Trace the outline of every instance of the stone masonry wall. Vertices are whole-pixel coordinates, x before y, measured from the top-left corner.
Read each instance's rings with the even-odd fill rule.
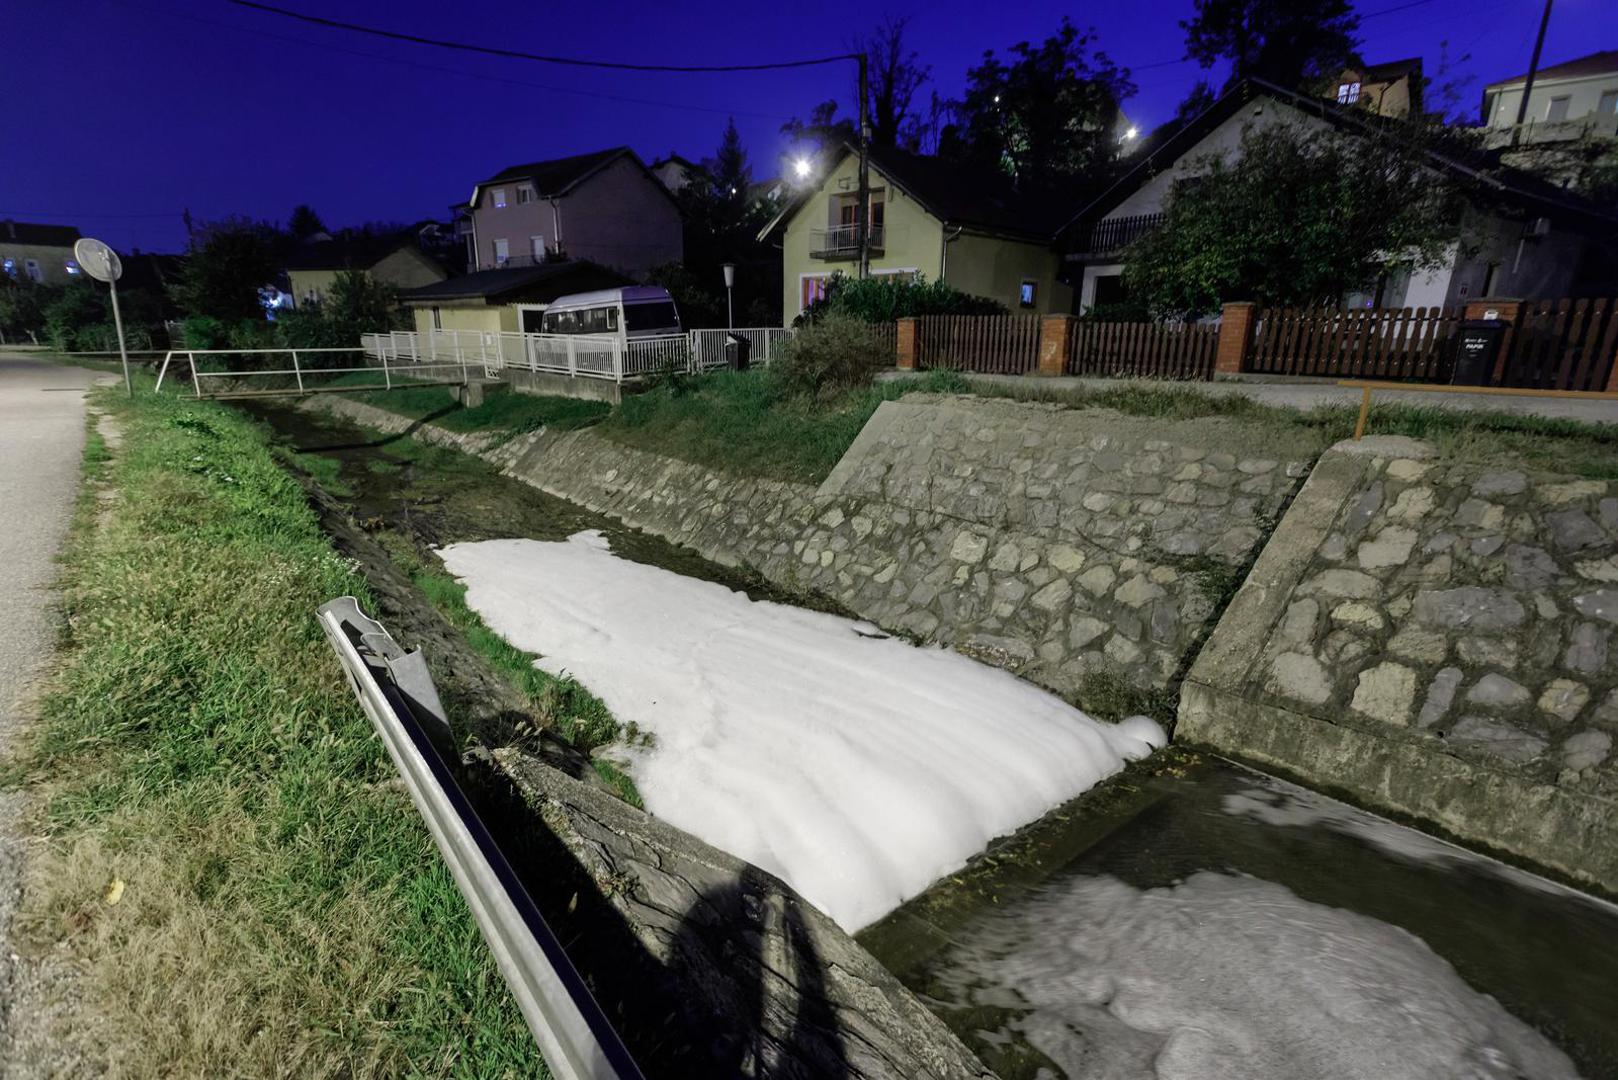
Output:
[[[778,585],[822,595],[883,626],[956,647],[1083,701],[1103,672],[1140,691],[1171,683],[1205,635],[1217,597],[1248,560],[1304,475],[1316,449],[1303,434],[1291,443],[1227,420],[1166,421],[962,396],[913,395],[881,406],[830,477],[820,487],[741,477],[618,445],[590,431],[528,435],[494,447],[487,439],[422,428],[417,435],[479,453],[535,486],[693,548],[719,563],[750,566]],[[404,428],[409,422],[354,402],[320,403],[376,426]]]
[[[1465,839],[1499,847],[1618,892],[1618,850],[1610,820],[1618,800],[1618,763],[1611,752],[1618,725],[1618,484],[1493,464],[1451,462],[1413,440],[1383,438],[1343,444],[1323,458],[1214,633],[1182,689],[1180,735],[1348,791],[1361,800],[1426,819]]]

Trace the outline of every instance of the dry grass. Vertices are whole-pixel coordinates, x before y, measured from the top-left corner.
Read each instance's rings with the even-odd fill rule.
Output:
[[[276,466],[253,425],[222,408],[139,396],[131,405],[110,394],[102,400],[127,428],[122,450],[109,464],[93,456],[67,566],[68,645],[62,670],[48,689],[40,725],[10,777],[36,792],[45,844],[34,856],[18,929],[34,949],[61,949],[82,972],[84,1020],[104,1032],[113,1073],[125,1076],[533,1076],[544,1066],[452,881],[348,689],[311,615],[316,604],[344,592],[365,596],[364,582],[330,549],[295,483]],[[96,491],[103,484],[117,497],[98,515]]]

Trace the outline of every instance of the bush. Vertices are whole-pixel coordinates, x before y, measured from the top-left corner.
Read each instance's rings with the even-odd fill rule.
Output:
[[[225,347],[228,343],[228,333],[226,327],[219,319],[205,315],[193,315],[183,321],[183,334],[185,347],[192,349],[213,349]]]
[[[10,341],[45,331],[45,312],[60,294],[62,287],[36,283],[30,280],[14,280],[0,273],[0,332]]]
[[[894,275],[872,277],[862,280],[835,274],[828,283],[824,297],[807,308],[794,324],[802,326],[828,315],[840,315],[875,323],[891,322],[899,318],[932,315],[984,315],[1005,314],[1008,309],[994,300],[965,293],[942,281],[929,282],[919,275],[913,281]]]
[[[785,394],[804,394],[827,398],[871,382],[875,371],[892,364],[892,350],[872,329],[868,322],[840,314],[829,314],[802,328],[785,344],[771,369],[777,387]]]

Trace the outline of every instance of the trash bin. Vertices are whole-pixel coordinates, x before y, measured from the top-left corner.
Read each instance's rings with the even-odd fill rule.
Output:
[[[730,369],[739,371],[746,370],[750,367],[750,355],[751,345],[750,340],[741,334],[733,333],[727,333],[725,341],[725,356],[727,365]]]
[[[1455,385],[1485,386],[1491,384],[1504,335],[1509,323],[1498,319],[1472,319],[1463,321],[1457,341],[1456,354],[1451,383]]]

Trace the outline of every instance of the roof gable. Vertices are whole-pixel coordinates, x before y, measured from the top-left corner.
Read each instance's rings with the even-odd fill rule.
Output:
[[[58,247],[72,247],[81,236],[79,229],[71,226],[29,223],[6,220],[0,222],[0,243],[11,243]]]
[[[1580,78],[1605,74],[1618,74],[1618,50],[1604,50],[1558,64],[1540,68],[1535,73],[1535,80]],[[1527,74],[1525,73],[1487,84],[1485,89],[1496,89],[1526,82]]]

